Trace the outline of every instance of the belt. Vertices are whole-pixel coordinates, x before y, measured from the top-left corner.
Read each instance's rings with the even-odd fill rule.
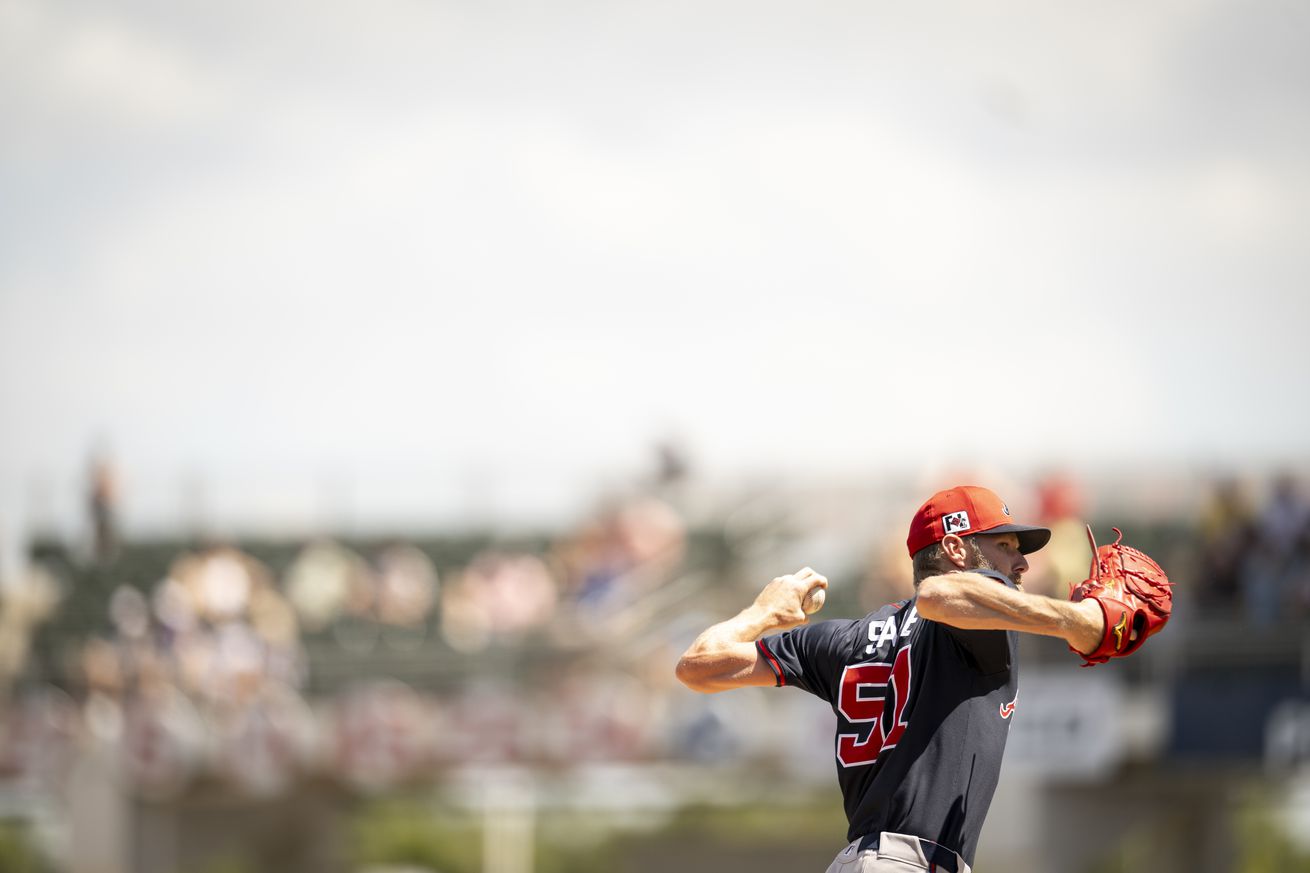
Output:
[[[933,841],[917,837],[925,857],[933,868],[954,873],[959,873],[957,858],[957,853],[952,850]],[[862,838],[859,843],[858,850],[878,849],[880,834],[871,834]]]

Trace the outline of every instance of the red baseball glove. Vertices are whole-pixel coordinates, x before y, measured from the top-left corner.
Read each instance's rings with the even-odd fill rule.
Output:
[[[1098,602],[1105,616],[1105,630],[1101,642],[1092,652],[1085,653],[1070,649],[1085,659],[1085,666],[1103,663],[1114,657],[1123,657],[1133,653],[1150,637],[1162,629],[1171,615],[1172,603],[1171,583],[1158,563],[1139,550],[1121,544],[1122,532],[1117,528],[1112,529],[1119,535],[1115,543],[1098,548],[1089,525],[1087,530],[1093,553],[1088,579],[1070,590],[1070,600],[1076,602],[1090,597]]]

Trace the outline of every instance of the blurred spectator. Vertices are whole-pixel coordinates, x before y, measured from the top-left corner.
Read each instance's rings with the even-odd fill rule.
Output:
[[[103,695],[112,699],[120,699],[126,686],[121,662],[117,650],[110,641],[98,637],[90,637],[81,646],[80,667],[84,683],[89,693]]]
[[[1287,564],[1286,575],[1286,587],[1291,614],[1293,620],[1304,620],[1310,613],[1310,520],[1306,521],[1297,539]]]
[[[661,486],[670,486],[678,484],[686,478],[690,467],[687,455],[682,446],[672,440],[666,440],[659,443],[656,448],[657,458],[656,483]]]
[[[555,555],[565,570],[564,590],[571,602],[586,603],[604,600],[624,570],[626,561],[617,531],[616,513],[606,513],[589,521],[556,546]]]
[[[1284,474],[1275,479],[1269,501],[1259,514],[1255,529],[1254,546],[1242,568],[1241,583],[1243,602],[1248,617],[1261,624],[1273,623],[1281,617],[1296,598],[1297,550],[1310,519],[1310,509],[1294,476]]]
[[[376,617],[383,626],[383,637],[391,647],[409,649],[421,644],[427,633],[427,622],[435,606],[438,588],[438,577],[435,567],[423,552],[413,546],[393,545],[383,550],[376,558],[374,565],[376,589]]]
[[[44,686],[30,691],[11,705],[0,706],[0,786],[10,790],[5,792],[10,801],[5,814],[10,818],[23,813],[23,788],[40,790],[63,784],[68,776],[78,735],[79,721],[77,704],[64,692],[52,686]],[[21,864],[16,868],[4,864],[8,859],[0,852],[0,870],[29,869]],[[20,788],[17,794],[11,793],[16,786]]]
[[[175,798],[187,788],[201,767],[206,744],[206,723],[187,696],[169,684],[147,686],[128,699],[122,708],[122,734],[120,744],[124,769],[135,791],[143,796],[159,801]]]
[[[411,546],[391,545],[382,550],[371,564],[354,552],[338,544],[325,541],[306,546],[286,573],[286,586],[289,597],[306,628],[314,633],[330,626],[334,636],[343,647],[361,654],[371,650],[381,636],[392,648],[412,649],[421,644],[427,633],[427,623],[436,602],[438,579],[435,567],[423,552]]]
[[[92,531],[92,549],[95,560],[104,563],[112,560],[117,556],[119,545],[119,535],[117,523],[117,511],[119,499],[119,483],[115,468],[103,453],[93,456],[89,472],[88,507]]]
[[[670,437],[658,441],[654,447],[655,456],[651,492],[682,506],[691,467],[689,455],[681,441]]]
[[[61,585],[56,578],[41,566],[31,566],[9,585],[0,585],[0,698],[26,667],[30,655],[32,639],[37,627],[53,615],[62,597]]]
[[[251,698],[245,706],[230,708],[211,723],[217,767],[231,784],[246,793],[259,796],[275,795],[291,786],[299,777],[312,756],[315,730],[313,716],[308,706],[295,691],[278,682],[263,684],[258,695]]]
[[[566,597],[588,611],[607,612],[630,603],[643,593],[665,583],[685,558],[686,527],[679,514],[667,503],[652,497],[640,497],[606,509],[556,546],[554,555],[564,568]]]
[[[885,534],[875,545],[869,559],[860,594],[860,606],[866,611],[872,611],[886,604],[895,602],[913,596],[914,592],[912,565],[907,556],[904,532],[894,530]]]
[[[535,752],[553,760],[568,761],[601,760],[633,760],[654,745],[651,731],[656,719],[656,702],[650,691],[630,676],[609,670],[575,666],[549,679],[536,708],[539,714],[533,737],[540,746]]]
[[[1062,599],[1068,596],[1070,583],[1078,583],[1087,578],[1091,557],[1083,511],[1084,498],[1081,484],[1069,474],[1057,473],[1044,477],[1037,487],[1039,506],[1038,519],[1052,531],[1051,539],[1045,548],[1029,557],[1031,568],[1024,578],[1024,590]]]
[[[464,651],[477,651],[496,641],[517,642],[534,630],[542,628],[553,618],[558,600],[557,583],[540,557],[528,554],[487,551],[476,556],[465,570],[444,588],[442,603],[442,633],[451,647]]]
[[[120,637],[132,641],[145,641],[150,625],[150,609],[143,595],[135,588],[121,584],[116,588],[111,597],[109,607],[111,620]]]
[[[1196,590],[1198,605],[1204,609],[1215,611],[1235,607],[1238,601],[1244,565],[1257,543],[1255,512],[1244,486],[1238,479],[1224,478],[1215,483],[1212,494],[1201,515],[1198,547],[1199,561]]]
[[[309,632],[319,632],[334,622],[352,601],[357,605],[362,597],[361,589],[366,587],[366,567],[354,554],[332,542],[323,541],[310,544],[303,549],[286,572],[284,583],[288,598],[294,606],[301,622]]]
[[[349,689],[333,702],[329,715],[333,727],[329,752],[334,770],[349,784],[361,791],[375,791],[421,779],[433,757],[433,725],[437,720],[429,704],[406,685],[390,680],[366,683]]]
[[[658,499],[647,497],[629,501],[620,509],[618,517],[618,533],[629,564],[627,578],[632,592],[637,593],[659,586],[667,581],[671,573],[680,566],[685,556],[686,544],[686,527],[680,515],[668,504]]]
[[[183,583],[190,587],[200,607],[202,616],[213,624],[243,616],[248,609],[255,585],[268,585],[269,577],[267,570],[243,554],[229,548],[217,548],[200,555],[195,562],[180,570]]]
[[[1260,517],[1259,532],[1261,539],[1261,548],[1280,558],[1285,558],[1291,551],[1310,517],[1310,509],[1295,477],[1289,474],[1282,474],[1275,479],[1270,499]]]

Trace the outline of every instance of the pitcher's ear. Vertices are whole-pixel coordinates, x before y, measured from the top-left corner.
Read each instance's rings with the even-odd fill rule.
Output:
[[[955,534],[947,534],[941,541],[943,552],[950,563],[961,570],[968,569],[968,563],[970,551],[963,538]]]

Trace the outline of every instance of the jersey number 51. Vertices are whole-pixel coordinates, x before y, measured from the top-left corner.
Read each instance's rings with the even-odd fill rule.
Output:
[[[842,767],[864,766],[874,763],[883,751],[895,747],[908,725],[902,719],[909,695],[911,679],[910,645],[897,652],[894,662],[877,662],[846,666],[842,675],[837,708],[842,718],[853,724],[872,723],[861,741],[861,733],[838,733],[836,755]],[[887,707],[889,694],[894,697],[891,724],[884,730],[883,717]]]

